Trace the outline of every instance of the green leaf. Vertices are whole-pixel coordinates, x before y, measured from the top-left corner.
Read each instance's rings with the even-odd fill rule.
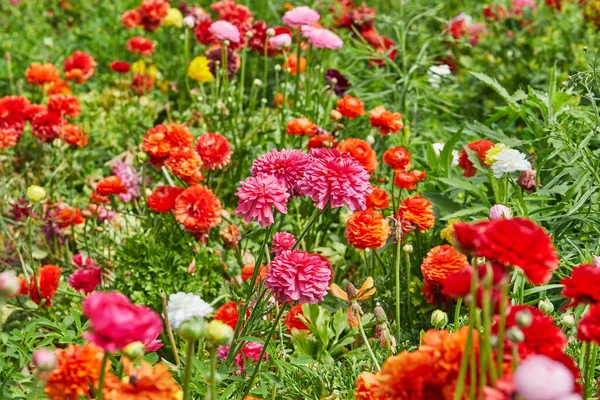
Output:
[[[496,79],[489,76],[485,74],[471,71],[471,75],[478,79],[489,86],[501,96],[512,108],[516,108],[517,104],[512,97],[508,92]]]
[[[447,220],[455,218],[462,218],[468,216],[487,213],[489,211],[489,207],[481,206],[476,206],[474,207],[470,207],[445,216],[440,219],[443,220]]]

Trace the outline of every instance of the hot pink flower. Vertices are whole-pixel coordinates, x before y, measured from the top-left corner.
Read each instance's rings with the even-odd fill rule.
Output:
[[[302,35],[314,46],[318,48],[324,48],[334,50],[343,46],[343,42],[338,35],[334,33],[327,29],[317,28],[307,25],[303,25],[301,29]]]
[[[161,340],[162,339],[158,339],[158,334],[153,338],[148,338],[143,342],[145,349],[146,352],[155,352],[159,349],[163,347],[164,345]]]
[[[245,181],[241,182],[236,195],[240,198],[236,211],[238,217],[244,216],[244,221],[248,223],[256,218],[257,222],[262,226],[270,226],[274,221],[272,206],[277,211],[283,213],[287,213],[287,208],[286,204],[290,195],[286,190],[285,186],[273,175],[259,174],[255,177],[248,177]]]
[[[286,33],[282,33],[284,34],[277,35],[269,39],[269,44],[275,48],[278,48],[287,47],[291,45],[292,39],[290,35]]]
[[[533,11],[537,10],[536,9],[536,4],[535,0],[512,0],[512,12],[517,15],[523,15],[523,12],[526,7],[528,7]]]
[[[366,205],[366,196],[370,193],[369,173],[357,160],[347,153],[341,153],[335,149],[323,149],[312,149],[310,153],[312,161],[306,168],[304,177],[299,183],[299,187],[303,195],[309,196],[317,203],[317,207],[322,210],[329,204],[331,208],[342,207],[346,202],[351,211],[355,212],[364,210]]]
[[[245,361],[255,362],[259,359],[263,346],[261,343],[253,342],[248,342],[235,357],[234,360],[235,364],[241,368],[233,373],[237,375],[245,372]],[[217,357],[221,359],[225,360],[230,350],[230,346],[219,346],[217,349]],[[263,360],[267,358],[267,353],[264,354]]]
[[[232,43],[238,43],[240,40],[240,33],[238,28],[234,25],[226,21],[216,21],[211,24],[209,31],[211,33],[221,41],[226,40],[230,41]]]
[[[525,399],[538,400],[549,400],[562,399],[575,392],[575,379],[572,372],[562,363],[554,360],[544,355],[532,355],[524,360],[519,366],[514,375],[514,382],[516,394]]]
[[[271,290],[276,300],[283,303],[291,301],[296,301],[301,304],[314,304],[322,301],[327,292],[332,273],[331,264],[328,259],[318,254],[313,254],[302,251],[296,250],[283,252],[272,261],[265,282],[265,286]]]
[[[79,291],[83,291],[86,295],[94,291],[96,287],[100,284],[102,276],[102,269],[94,266],[90,266],[79,269],[72,273],[68,280],[68,284],[75,290]]]
[[[139,341],[143,343],[156,338],[163,330],[161,317],[149,308],[132,304],[129,299],[120,293],[112,292],[108,293],[94,293],[88,296],[83,302],[83,314],[90,319],[91,327],[91,332],[84,334],[85,338],[108,352],[113,352],[120,349],[133,342]]]
[[[283,17],[283,23],[289,26],[294,27],[298,27],[302,25],[312,25],[316,23],[320,18],[319,13],[307,6],[300,6],[286,12]]]
[[[300,150],[294,149],[289,150],[287,149],[278,150],[274,149],[255,160],[250,171],[254,177],[261,173],[272,175],[284,183],[290,195],[295,195],[299,194],[298,183],[303,177],[306,166],[310,163],[310,156]]]
[[[296,243],[296,239],[291,233],[285,232],[278,232],[274,234],[272,242],[272,251],[277,257],[284,251],[289,251],[293,248]]]

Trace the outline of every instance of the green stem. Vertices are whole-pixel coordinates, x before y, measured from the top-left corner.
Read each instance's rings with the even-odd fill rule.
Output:
[[[186,357],[184,375],[183,384],[183,388],[184,400],[189,400],[190,398],[189,388],[191,377],[191,373],[193,368],[194,346],[194,341],[192,340],[187,341]]]
[[[217,350],[217,346],[212,346],[211,352],[210,373],[210,383],[209,392],[210,400],[217,400],[216,389],[216,368]]]
[[[396,298],[396,330],[397,340],[400,340],[401,329],[400,322],[401,315],[400,306],[400,279],[401,257],[401,250],[402,244],[400,239],[397,239],[396,254],[395,279],[396,293],[395,292]]]
[[[297,56],[296,63],[295,86],[296,86],[294,94],[294,98],[292,106],[292,112],[295,112],[298,103],[299,93],[300,74],[301,46],[301,32],[298,27],[298,34],[297,39],[298,41],[297,46],[297,50],[296,54]],[[288,65],[289,68],[289,62]]]
[[[315,208],[315,209],[304,229],[298,237],[294,246],[291,250],[296,250],[300,245],[302,240],[316,222],[318,218],[324,211],[326,207],[322,210],[321,210],[316,207]]]
[[[591,371],[593,375],[593,371],[590,369],[591,364],[590,360],[592,347],[595,346],[590,342],[586,344],[584,359],[584,379],[583,398],[587,400],[591,386],[591,381],[594,375],[590,376]]]
[[[409,253],[405,253],[406,270],[407,288],[406,298],[407,302],[406,306],[407,310],[407,319],[410,325],[412,326],[412,316],[411,297],[410,293],[411,279],[411,268],[410,255]]]
[[[106,367],[108,359],[109,353],[105,352],[102,360],[101,367],[100,375],[99,379],[97,396],[96,399],[98,400],[102,400],[102,395],[105,377]]]
[[[456,331],[460,328],[458,326],[459,324],[459,320],[462,303],[462,298],[459,298],[455,307],[454,322],[454,331]]]
[[[366,346],[370,356],[372,359],[377,370],[378,371],[380,370],[380,366],[371,347],[369,343],[369,341],[364,330],[361,319],[359,317],[358,321],[359,329],[364,342]]]
[[[502,376],[502,366],[504,355],[504,335],[506,323],[506,305],[508,297],[509,284],[507,282],[502,284],[501,288],[502,292],[500,307],[499,313],[500,319],[498,326],[498,342],[496,364],[497,362],[497,372],[498,376]]]

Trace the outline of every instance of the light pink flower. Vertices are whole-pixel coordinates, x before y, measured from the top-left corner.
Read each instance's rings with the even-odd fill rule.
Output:
[[[284,34],[277,35],[273,37],[269,38],[269,43],[272,47],[277,48],[287,47],[291,45],[292,39],[290,35],[286,33],[282,33]]]
[[[39,369],[43,371],[52,371],[56,367],[57,363],[57,359],[56,352],[46,349],[42,348],[34,351],[32,359],[34,365]]]
[[[318,48],[324,48],[334,50],[343,46],[343,42],[338,35],[334,33],[327,29],[317,28],[307,25],[303,25],[301,29],[302,35],[314,46]]]
[[[220,20],[214,22],[210,25],[209,32],[211,33],[221,41],[226,40],[230,41],[232,43],[238,43],[240,40],[240,33],[237,27],[229,22]]]
[[[98,267],[93,266],[89,266],[77,270],[71,274],[68,280],[68,284],[76,291],[83,291],[86,295],[93,292],[98,285],[100,284],[102,276],[102,269]]]
[[[318,22],[320,16],[318,12],[314,10],[307,6],[300,6],[286,12],[283,17],[283,23],[289,26],[294,27],[298,27],[302,25],[312,25]]]
[[[235,357],[234,360],[235,363],[240,369],[234,372],[235,376],[245,372],[245,362],[255,363],[259,359],[263,346],[261,343],[253,342],[248,342]],[[217,358],[225,360],[230,350],[230,346],[219,346],[217,349]],[[267,353],[264,353],[263,360],[267,359]]]
[[[369,174],[359,162],[349,154],[340,152],[335,149],[323,149],[312,149],[310,153],[312,161],[306,168],[303,179],[299,183],[299,187],[303,195],[311,197],[313,201],[317,202],[317,207],[322,210],[329,204],[331,208],[341,207],[346,203],[352,212],[363,211],[366,207],[366,197],[370,191]]]
[[[107,351],[112,352],[119,350],[131,343],[139,341],[143,343],[154,340],[163,331],[162,318],[148,307],[134,305],[123,294],[115,292],[108,293],[94,293],[88,296],[83,302],[83,313],[90,321],[92,331],[84,334],[84,338]]]
[[[282,182],[280,182],[274,175],[259,174],[255,177],[248,177],[245,181],[241,182],[236,195],[240,198],[236,211],[238,217],[244,216],[244,221],[248,223],[255,219],[262,226],[270,226],[274,221],[272,206],[277,211],[283,213],[287,213],[287,201],[290,196]]]
[[[511,218],[511,212],[509,208],[501,204],[497,204],[490,208],[489,215],[490,220],[494,221],[495,220],[499,219],[504,218],[508,219]]]
[[[278,180],[282,181],[288,190],[289,194],[293,196],[299,194],[298,183],[303,177],[306,166],[309,164],[311,159],[309,155],[300,150],[294,149],[289,150],[287,149],[278,150],[274,149],[255,160],[250,171],[254,177],[261,173],[275,176]]]
[[[269,268],[265,282],[265,286],[271,290],[276,300],[283,303],[291,301],[296,301],[301,304],[314,304],[322,301],[327,292],[332,273],[331,264],[328,259],[318,254],[313,254],[302,251],[297,250],[283,252],[272,261]]]
[[[543,355],[532,355],[524,360],[519,366],[514,375],[514,383],[516,393],[523,398],[529,400],[552,400],[561,399],[575,392],[575,380],[573,375],[569,369],[563,364],[548,357]]]
[[[594,256],[593,259],[592,264],[598,267],[600,267],[600,256]]]
[[[271,252],[275,253],[276,256],[278,256],[284,251],[289,251],[293,248],[296,243],[296,239],[291,233],[285,232],[278,232],[273,235],[272,248]]]

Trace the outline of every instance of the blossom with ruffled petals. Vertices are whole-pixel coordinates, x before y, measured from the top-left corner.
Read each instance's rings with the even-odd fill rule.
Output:
[[[246,180],[241,182],[236,194],[239,199],[236,211],[237,216],[244,217],[244,221],[248,223],[255,219],[262,226],[268,226],[274,223],[273,208],[277,211],[283,213],[287,213],[287,202],[290,195],[287,191],[282,181],[273,176],[262,173],[259,173],[255,176],[250,176]]]
[[[176,199],[176,203],[174,211],[177,221],[183,225],[186,230],[196,233],[205,233],[217,226],[221,223],[221,202],[208,187],[200,185],[193,185],[184,190]]]
[[[283,17],[283,23],[289,26],[294,27],[299,27],[303,25],[312,25],[318,22],[320,18],[320,14],[316,11],[307,6],[300,6],[286,12]]]

